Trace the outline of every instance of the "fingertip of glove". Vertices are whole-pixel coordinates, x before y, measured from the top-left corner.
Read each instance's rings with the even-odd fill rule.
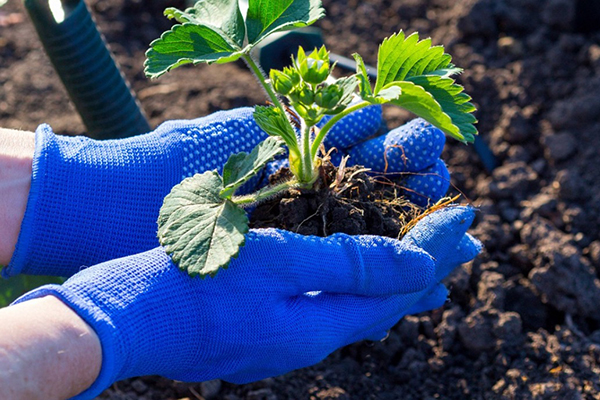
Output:
[[[471,235],[467,233],[463,238],[459,244],[458,251],[463,255],[463,259],[462,263],[469,261],[476,257],[482,250],[483,246],[482,242],[477,239]]]
[[[387,135],[384,146],[388,147],[393,146],[401,146],[404,153],[403,156],[414,164],[413,172],[432,164],[435,160],[439,158],[444,147],[446,139],[445,135],[442,131],[420,118],[418,118],[390,131]]]
[[[406,234],[401,241],[418,246],[430,254],[436,260],[450,252],[454,252],[458,244],[473,221],[475,214],[474,209],[469,206],[449,206],[436,211],[424,217]]]
[[[441,154],[445,143],[445,135],[438,129],[422,120],[414,120],[406,124],[396,128],[381,136],[363,142],[350,149],[349,153],[353,162],[365,165],[377,171],[397,173],[418,172],[434,164]]]
[[[421,118],[416,118],[396,128],[391,130],[389,134],[393,136],[400,137],[400,136],[415,139],[419,139],[423,144],[427,141],[431,141],[434,149],[437,149],[437,145],[441,146],[439,150],[441,152],[446,140],[445,134],[439,129],[428,122]]]
[[[436,280],[441,281],[459,266],[474,259],[480,252],[482,248],[481,242],[469,234],[465,234],[457,245],[455,249],[449,249],[449,253],[443,262],[438,265],[436,272]]]

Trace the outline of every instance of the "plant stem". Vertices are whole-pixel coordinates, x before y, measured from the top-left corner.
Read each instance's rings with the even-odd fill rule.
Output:
[[[264,73],[258,65],[252,58],[249,54],[245,54],[241,56],[257,78],[269,97],[272,103],[282,111],[283,115],[287,115],[283,106],[279,98],[272,88],[270,84],[267,83],[267,78]]]
[[[361,102],[347,108],[343,111],[332,118],[321,128],[314,140],[312,144],[310,152],[311,156],[311,160],[315,158],[320,145],[328,132],[339,120],[353,112],[368,106],[372,104],[366,101]]]
[[[301,153],[301,175],[298,182],[307,184],[315,180],[313,178],[314,173],[313,168],[313,158],[310,151],[311,147],[310,138],[311,126],[307,125],[303,118],[301,121],[301,138],[302,142]]]
[[[256,192],[247,195],[239,196],[235,196],[231,199],[234,203],[240,206],[247,206],[255,204],[268,199],[274,196],[283,191],[299,186],[299,182],[294,179],[272,186],[268,186],[261,189]]]

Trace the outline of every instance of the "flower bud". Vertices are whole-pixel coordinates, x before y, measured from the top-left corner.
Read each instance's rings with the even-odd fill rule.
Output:
[[[317,110],[313,107],[312,107],[298,103],[294,104],[294,108],[297,113],[301,118],[305,120],[308,125],[314,125],[321,116]]]
[[[291,77],[284,73],[278,70],[272,69],[270,72],[270,79],[273,87],[276,92],[282,95],[287,95],[292,89],[294,85]]]
[[[323,45],[319,50],[315,49],[307,57],[302,47],[300,47],[295,62],[295,66],[303,80],[312,84],[319,84],[325,81],[329,75],[330,69],[329,54]]]
[[[291,78],[293,85],[297,85],[300,81],[301,80],[300,76],[298,72],[295,68],[291,67],[284,67],[283,72],[285,74]]]
[[[304,104],[307,105],[311,105],[314,101],[314,95],[313,91],[309,88],[305,86],[299,91],[299,101]]]
[[[296,87],[293,91],[289,93],[289,96],[293,102],[302,104],[307,105],[311,105],[314,101],[314,95],[313,91],[309,87],[304,84],[303,83],[300,87]]]
[[[334,85],[330,85],[325,87],[320,88],[315,95],[314,98],[315,103],[319,106],[326,109],[331,109],[337,106],[340,100],[342,95],[342,91],[338,87]]]

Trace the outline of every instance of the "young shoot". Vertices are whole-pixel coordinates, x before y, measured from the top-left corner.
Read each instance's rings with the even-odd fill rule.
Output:
[[[164,15],[179,22],[150,44],[144,70],[150,78],[155,78],[179,66],[190,63],[224,63],[243,59],[254,73],[267,94],[271,105],[255,107],[254,117],[259,126],[270,136],[250,153],[239,153],[230,157],[220,174],[215,170],[196,175],[181,182],[165,198],[158,221],[160,242],[178,266],[192,275],[213,275],[237,256],[248,229],[248,219],[242,207],[260,202],[292,187],[310,189],[319,177],[320,160],[317,151],[333,125],[348,114],[370,105],[391,103],[404,108],[423,118],[449,135],[463,142],[471,142],[477,133],[471,99],[451,77],[462,71],[451,63],[451,58],[441,46],[433,46],[430,39],[420,40],[417,33],[407,36],[402,31],[385,39],[379,47],[376,82],[372,87],[363,61],[359,54],[354,54],[357,66],[356,74],[338,79],[333,78],[329,54],[324,46],[308,53],[301,47],[289,66],[281,70],[271,70],[267,78],[250,54],[253,47],[273,33],[309,25],[325,15],[320,0],[249,0],[247,15],[243,17],[237,0],[199,0],[194,6],[183,11],[169,7]],[[236,191],[276,156],[284,153],[283,144],[287,149],[290,169],[294,177],[290,181],[243,196],[237,196]],[[332,116],[323,126],[317,127],[325,116]]]

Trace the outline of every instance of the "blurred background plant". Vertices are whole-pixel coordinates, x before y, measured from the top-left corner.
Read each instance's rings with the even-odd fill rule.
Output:
[[[21,275],[6,279],[0,279],[0,308],[8,305],[17,298],[23,294],[35,288],[45,284],[56,283],[63,283],[64,278],[41,276],[32,276]]]

